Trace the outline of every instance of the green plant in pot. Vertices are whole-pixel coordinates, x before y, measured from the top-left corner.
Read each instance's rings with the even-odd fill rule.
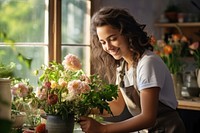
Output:
[[[13,122],[13,127],[22,127],[24,123],[26,126],[32,129],[35,126],[40,122],[40,119],[38,119],[38,114],[37,101],[36,94],[32,85],[31,86],[28,79],[13,79],[12,82],[11,86],[12,102],[12,119],[14,123]]]
[[[15,67],[15,63],[11,62],[10,63],[6,65],[7,64],[0,63],[0,78],[6,78],[13,77],[13,72]]]

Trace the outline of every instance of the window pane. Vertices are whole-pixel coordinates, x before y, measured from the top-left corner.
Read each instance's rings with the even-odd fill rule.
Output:
[[[16,65],[15,72],[14,70],[14,75],[15,77],[26,78],[30,79],[30,83],[35,84],[37,83],[37,79],[36,76],[33,75],[33,71],[40,68],[42,63],[43,65],[45,61],[46,63],[47,61],[43,60],[46,58],[47,54],[44,53],[47,53],[47,47],[41,46],[16,46],[14,50],[10,47],[8,46],[2,46],[0,45],[1,52],[0,55],[0,62],[2,62],[5,64],[9,64],[10,62],[14,62]],[[28,61],[29,62],[31,63],[29,67],[28,65]],[[5,51],[7,52],[2,52]]]
[[[45,37],[44,35],[46,30],[44,24],[45,26],[45,12],[46,8],[45,4],[45,0],[0,0],[0,17],[1,15],[0,22],[0,32],[5,32],[8,37],[13,39],[16,42],[45,42]],[[0,39],[0,43],[4,40]]]
[[[66,44],[68,43],[73,44],[84,43],[88,43],[89,31],[89,19],[88,19],[90,16],[88,6],[89,4],[88,0],[62,0],[62,39],[62,44]]]
[[[17,77],[30,79],[30,83],[36,86],[37,82],[37,77],[33,75],[33,71],[39,68],[42,64],[46,64],[48,57],[47,39],[48,37],[48,8],[48,0],[0,0],[0,43],[0,63],[4,64],[8,64],[13,61],[16,65],[16,68],[14,72],[14,76]],[[13,43],[13,46],[4,44],[9,42]],[[26,65],[30,63],[32,64],[30,66]]]
[[[62,20],[61,24],[62,40],[62,61],[66,55],[70,53],[75,55],[79,57],[82,63],[83,70],[88,74],[90,74],[90,47],[89,42],[90,32],[90,1],[88,0],[62,0]]]
[[[89,46],[85,47],[79,46],[72,46],[74,47],[70,46],[62,46],[62,61],[66,55],[69,54],[73,54],[77,56],[78,56],[78,57],[80,60],[82,64],[82,67],[84,71],[86,74],[90,74],[90,65],[89,61],[90,63],[90,57],[89,59],[90,55],[90,48]]]

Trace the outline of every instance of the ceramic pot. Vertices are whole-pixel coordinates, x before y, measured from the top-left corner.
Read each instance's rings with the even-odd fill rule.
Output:
[[[10,87],[11,89],[10,85],[11,83],[10,79],[4,78],[0,78],[0,118],[3,119],[7,120],[11,120],[11,94]]]
[[[49,133],[73,133],[74,127],[74,115],[69,115],[66,119],[62,119],[62,117],[60,116],[51,115],[47,115],[46,128],[48,132]]]

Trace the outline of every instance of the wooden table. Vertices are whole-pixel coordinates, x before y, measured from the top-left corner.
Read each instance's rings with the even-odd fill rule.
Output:
[[[200,97],[195,97],[193,98],[186,98],[188,99],[184,98],[180,99],[178,101],[178,109],[182,109],[195,110],[200,111]]]

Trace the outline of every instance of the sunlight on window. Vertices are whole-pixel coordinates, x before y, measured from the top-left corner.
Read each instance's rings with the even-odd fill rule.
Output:
[[[36,84],[37,78],[32,74],[34,70],[38,69],[43,64],[47,64],[49,59],[49,53],[48,49],[49,45],[48,39],[49,41],[49,13],[48,0],[0,0],[0,17],[1,15],[0,24],[0,63],[8,64],[10,62],[16,63],[16,68],[15,75],[18,77],[29,78],[31,83]],[[84,0],[62,0],[62,10],[61,14],[62,18],[62,23],[61,27],[62,31],[62,60],[67,53],[72,53],[78,56],[82,60],[84,69],[89,73],[90,71],[90,59],[89,61],[90,53],[89,36],[90,14],[90,1]],[[26,65],[28,61],[30,64]],[[22,61],[25,60],[25,62]]]

